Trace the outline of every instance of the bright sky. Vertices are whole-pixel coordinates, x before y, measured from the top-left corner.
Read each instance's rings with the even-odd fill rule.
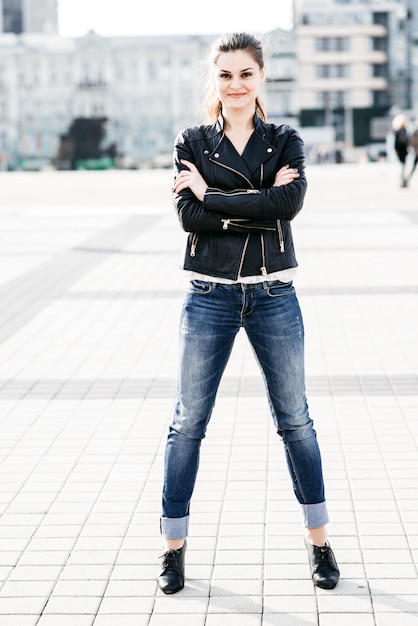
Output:
[[[63,36],[82,36],[92,29],[99,35],[108,36],[122,35],[207,34],[217,34],[242,31],[257,33],[268,32],[277,28],[291,29],[292,25],[292,0],[217,0],[149,0],[58,0],[59,33]]]

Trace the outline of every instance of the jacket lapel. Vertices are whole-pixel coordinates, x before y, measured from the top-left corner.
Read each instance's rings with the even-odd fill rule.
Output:
[[[259,170],[260,166],[276,154],[276,148],[268,143],[263,137],[258,134],[256,130],[249,139],[242,156],[250,170],[252,175]]]
[[[252,184],[258,185],[260,176],[259,172],[261,165],[271,158],[276,154],[277,150],[274,146],[264,139],[259,118],[255,115],[255,130],[251,136],[246,146],[242,155],[239,155],[233,145],[223,133],[223,120],[221,115],[217,123],[219,129],[222,133],[220,141],[210,155],[210,160],[239,174]]]
[[[210,155],[209,158],[212,162],[235,172],[243,177],[252,184],[259,185],[259,176],[260,166],[274,156],[277,152],[276,148],[263,139],[255,130],[249,140],[241,157],[232,144],[224,134],[222,138]]]

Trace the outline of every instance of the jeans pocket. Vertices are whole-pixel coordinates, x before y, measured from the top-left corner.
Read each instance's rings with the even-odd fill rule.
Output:
[[[211,293],[212,286],[210,282],[205,281],[196,279],[190,281],[188,289],[188,294],[201,295],[205,295]]]
[[[268,285],[267,292],[270,297],[282,297],[292,295],[294,292],[293,281],[288,282],[284,283],[278,280],[273,282]]]

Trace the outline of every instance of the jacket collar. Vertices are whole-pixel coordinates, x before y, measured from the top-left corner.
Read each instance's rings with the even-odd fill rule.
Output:
[[[277,150],[266,137],[266,131],[265,124],[256,113],[254,117],[255,131],[252,135],[242,156],[239,155],[224,134],[224,120],[221,113],[217,119],[216,126],[217,130],[221,133],[221,139],[210,155],[210,159],[224,166],[232,168],[247,178],[252,178],[254,173],[258,171],[260,166],[276,154]]]
[[[256,132],[262,134],[265,132],[265,128],[266,124],[255,112],[254,117],[254,123]],[[224,119],[221,111],[215,123],[215,126],[218,132],[223,132],[224,130]]]

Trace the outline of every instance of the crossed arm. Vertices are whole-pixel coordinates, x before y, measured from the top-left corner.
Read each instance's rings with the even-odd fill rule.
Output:
[[[198,200],[203,202],[208,186],[195,165],[189,161],[181,159],[181,163],[187,167],[188,169],[181,170],[176,178],[172,189],[175,193],[179,193],[183,190],[187,188],[191,190]],[[294,179],[299,177],[298,169],[290,168],[288,164],[279,169],[275,176],[273,186],[282,186],[291,183]]]

